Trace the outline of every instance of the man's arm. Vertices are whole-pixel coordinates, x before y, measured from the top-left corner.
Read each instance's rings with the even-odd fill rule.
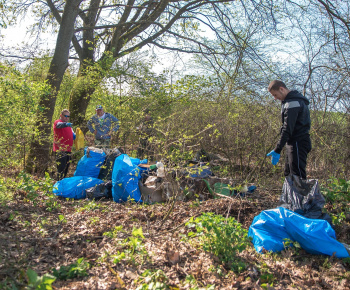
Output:
[[[71,127],[71,123],[67,122],[59,122],[56,124],[56,128],[59,129],[67,127]]]
[[[292,135],[294,130],[299,111],[300,111],[301,107],[299,101],[293,101],[289,102],[284,103],[284,122],[281,129],[281,137],[274,150],[276,153],[280,154],[283,148]]]
[[[109,131],[113,132],[117,131],[119,129],[120,125],[119,123],[120,123],[118,119],[114,116],[110,114],[112,120],[111,124],[113,125],[113,128]]]
[[[92,116],[89,120],[88,119],[87,126],[90,132],[93,133],[94,133],[95,130],[92,125],[93,123],[93,117]]]

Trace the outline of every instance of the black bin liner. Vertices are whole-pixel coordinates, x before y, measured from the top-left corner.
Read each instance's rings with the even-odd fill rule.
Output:
[[[315,179],[305,180],[295,175],[290,175],[286,177],[283,185],[282,194],[280,198],[280,206],[288,209],[302,215],[307,218],[314,219],[323,219],[327,221],[332,225],[331,217],[329,215],[322,212],[322,209],[325,203],[325,199],[320,191],[318,180]]]
[[[112,197],[112,182],[111,180],[104,183],[99,184],[93,187],[86,189],[86,197],[91,200],[98,200],[103,198],[106,199],[111,199]]]
[[[115,160],[121,153],[119,150],[120,149],[113,149],[113,151],[107,154],[103,164],[101,167],[98,177],[99,179],[104,180],[111,180],[112,178],[112,173]]]

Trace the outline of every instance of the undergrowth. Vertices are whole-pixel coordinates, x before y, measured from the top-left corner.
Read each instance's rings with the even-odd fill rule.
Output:
[[[231,269],[236,272],[241,272],[245,270],[246,264],[237,256],[237,252],[242,252],[246,247],[250,246],[250,240],[248,237],[248,231],[242,227],[243,226],[232,217],[225,218],[220,215],[216,215],[212,213],[204,213],[199,217],[190,219],[186,224],[189,228],[194,228],[195,230],[188,233],[188,238],[195,238],[193,243],[198,245],[205,251],[212,253],[218,257],[219,259],[226,267]]]

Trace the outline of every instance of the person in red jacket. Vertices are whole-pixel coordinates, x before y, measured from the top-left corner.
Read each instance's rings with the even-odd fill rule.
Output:
[[[55,152],[57,167],[57,180],[60,180],[66,177],[69,168],[71,157],[71,152],[75,135],[72,128],[73,124],[69,122],[70,114],[69,110],[63,109],[60,115],[60,119],[56,120],[53,125],[54,140],[53,143],[53,151]]]

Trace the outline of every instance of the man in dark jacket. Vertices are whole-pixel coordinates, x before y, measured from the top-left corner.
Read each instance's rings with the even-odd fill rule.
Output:
[[[311,124],[309,108],[308,107],[309,103],[308,99],[301,94],[297,90],[290,91],[282,81],[274,80],[269,84],[268,91],[273,95],[276,100],[280,100],[282,106],[281,110],[282,126],[280,131],[281,137],[274,150],[266,155],[272,157],[272,164],[276,165],[279,160],[281,151],[285,145],[286,147],[285,177],[291,174],[299,176],[304,179],[306,179],[306,164],[307,156],[311,149],[311,141],[309,133]]]

